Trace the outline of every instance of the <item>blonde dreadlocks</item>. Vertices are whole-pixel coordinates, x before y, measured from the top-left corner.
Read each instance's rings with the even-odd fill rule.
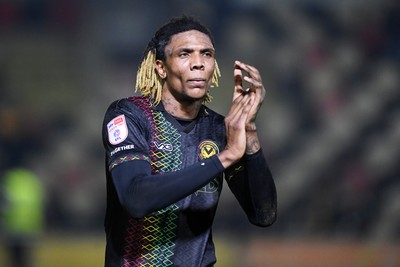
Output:
[[[156,56],[155,51],[150,50],[147,54],[142,61],[140,66],[137,72],[136,83],[136,91],[140,91],[142,95],[146,96],[150,95],[154,100],[155,104],[158,104],[161,100],[162,84],[162,80],[156,72],[155,67]]]

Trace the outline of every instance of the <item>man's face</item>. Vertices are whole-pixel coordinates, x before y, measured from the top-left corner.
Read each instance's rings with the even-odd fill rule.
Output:
[[[157,65],[162,65],[162,75],[165,75],[164,80],[163,90],[168,90],[173,97],[180,102],[185,101],[189,101],[202,100],[211,84],[215,66],[215,50],[209,37],[205,34],[196,30],[190,30],[172,36],[170,42],[165,49],[166,60],[163,62],[158,61]]]

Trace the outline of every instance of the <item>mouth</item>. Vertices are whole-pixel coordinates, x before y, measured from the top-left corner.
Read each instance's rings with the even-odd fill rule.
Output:
[[[206,82],[206,80],[201,78],[193,78],[195,79],[190,79],[189,78],[188,83],[196,86],[197,87],[201,87],[205,86]]]

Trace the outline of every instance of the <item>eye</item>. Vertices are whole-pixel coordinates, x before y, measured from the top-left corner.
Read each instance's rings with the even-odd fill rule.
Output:
[[[213,53],[209,51],[207,51],[202,54],[206,57],[213,57]]]
[[[188,52],[184,51],[179,53],[179,57],[183,57],[181,58],[188,57],[190,54]]]

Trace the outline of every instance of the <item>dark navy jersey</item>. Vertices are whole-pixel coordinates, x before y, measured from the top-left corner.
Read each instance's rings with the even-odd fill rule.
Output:
[[[164,110],[162,104],[155,106],[149,97],[133,97],[114,102],[106,112],[103,127],[103,141],[106,151],[107,197],[107,210],[105,224],[107,238],[106,261],[106,266],[160,266],[212,266],[216,261],[211,233],[211,228],[223,183],[222,172],[216,174],[210,182],[182,199],[142,218],[134,218],[121,206],[111,175],[112,170],[127,162],[134,161],[147,161],[151,166],[151,175],[157,175],[178,171],[217,154],[224,148],[226,141],[224,117],[206,107],[202,106],[197,118],[183,126],[174,118]],[[149,195],[148,198],[157,198],[157,195]]]
[[[237,163],[225,170],[216,155],[225,147],[226,139],[224,117],[203,106],[194,120],[181,123],[165,111],[162,104],[156,106],[149,97],[133,97],[114,102],[106,112],[103,127],[103,141],[106,152],[107,206],[105,225],[107,243],[105,267],[155,266],[186,266],[194,267],[213,266],[216,261],[211,229],[223,183],[223,172],[230,188],[252,224],[263,227],[271,225],[276,220],[276,191],[273,179],[261,149],[252,155],[246,155]]]

